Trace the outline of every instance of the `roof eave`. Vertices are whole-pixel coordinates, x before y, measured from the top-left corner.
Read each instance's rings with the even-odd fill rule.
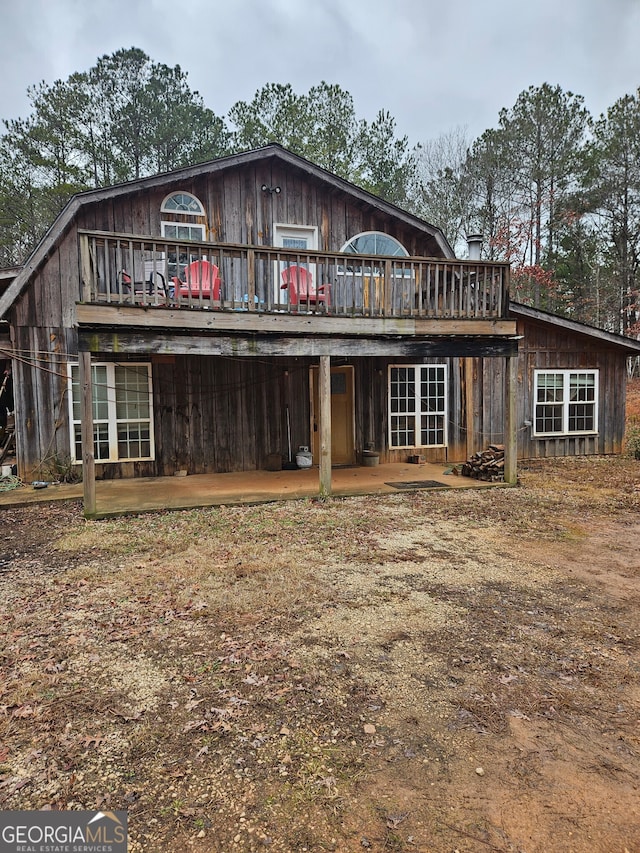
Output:
[[[509,312],[520,317],[546,323],[596,339],[608,345],[623,349],[630,355],[640,355],[640,342],[630,338],[603,330],[589,325],[562,317],[518,303],[510,301]]]

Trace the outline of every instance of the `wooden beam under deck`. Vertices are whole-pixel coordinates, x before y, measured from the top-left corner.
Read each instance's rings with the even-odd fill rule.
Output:
[[[372,338],[274,334],[232,335],[228,333],[207,335],[166,333],[120,329],[114,330],[81,328],[79,330],[79,349],[95,354],[102,353],[142,355],[181,355],[259,357],[287,356],[292,357],[354,357],[358,356],[423,358],[428,357],[509,357],[517,354],[518,340],[514,337],[433,336],[401,336]]]

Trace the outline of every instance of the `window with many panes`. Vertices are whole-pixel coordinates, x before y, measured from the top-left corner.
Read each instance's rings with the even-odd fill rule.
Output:
[[[154,442],[153,438],[151,365],[142,363],[94,363],[92,369],[94,453],[96,462],[111,462],[125,460],[146,460],[154,458]],[[71,439],[71,454],[73,462],[80,462],[82,458],[81,429],[81,394],[78,365],[72,364],[67,367],[71,389],[70,399]]]
[[[407,257],[409,253],[401,243],[395,238],[381,232],[371,231],[361,233],[349,239],[341,249],[342,252],[366,255],[383,255]]]
[[[549,435],[591,433],[597,432],[598,370],[575,371],[571,370],[555,370],[551,371],[535,371],[533,435]]]
[[[446,365],[390,365],[389,370],[389,444],[391,448],[406,448],[447,446],[447,432]]]
[[[165,198],[162,203],[160,211],[165,212],[181,214],[188,214],[204,216],[204,209],[200,201],[195,196],[190,193],[184,192],[175,192]]]
[[[163,237],[191,242],[202,242],[206,240],[205,210],[200,200],[188,192],[174,192],[163,200],[161,207],[161,214],[171,214],[171,220],[161,220],[161,233]],[[190,252],[188,245],[173,251],[169,251],[167,261],[167,274],[170,279],[174,277],[183,279],[186,266],[195,260],[204,258],[199,251]],[[200,219],[195,223],[193,219]]]

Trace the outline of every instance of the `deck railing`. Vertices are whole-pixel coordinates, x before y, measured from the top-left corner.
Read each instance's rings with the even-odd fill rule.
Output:
[[[261,312],[320,313],[336,316],[404,317],[475,319],[505,318],[508,302],[509,266],[503,263],[410,257],[373,256],[307,251],[303,252],[270,247],[192,242],[91,231],[80,231],[81,301],[85,303],[187,309],[245,310]]]

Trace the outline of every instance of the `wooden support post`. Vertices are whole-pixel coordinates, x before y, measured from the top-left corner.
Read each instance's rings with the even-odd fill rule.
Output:
[[[474,359],[470,357],[462,358],[463,366],[463,375],[465,399],[466,421],[466,457],[468,458],[482,448],[476,447],[474,400]]]
[[[332,487],[331,480],[331,379],[330,356],[321,356],[319,370],[319,391],[318,395],[319,401],[319,444],[320,448],[319,459],[319,485],[321,498],[331,496]]]
[[[516,420],[517,402],[518,355],[507,357],[507,381],[505,405],[505,439],[504,476],[505,482],[513,485],[517,484],[517,424]]]
[[[79,351],[79,377],[81,392],[81,427],[84,514],[88,519],[96,516],[96,495],[95,472],[92,379],[91,353],[87,351]]]

